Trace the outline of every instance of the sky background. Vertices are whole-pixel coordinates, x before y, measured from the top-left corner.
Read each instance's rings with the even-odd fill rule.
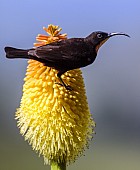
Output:
[[[38,157],[24,139],[19,133],[14,116],[16,109],[19,105],[22,94],[23,78],[24,78],[27,65],[27,60],[9,60],[5,58],[4,47],[9,46],[20,48],[31,48],[38,33],[44,34],[42,27],[51,24],[58,25],[63,28],[62,33],[67,33],[69,37],[84,37],[94,31],[117,32],[124,32],[130,35],[131,38],[121,36],[113,37],[104,44],[99,51],[96,61],[91,65],[82,69],[90,108],[97,125],[96,130],[96,134],[90,146],[90,149],[86,151],[85,156],[80,158],[72,165],[68,167],[68,170],[76,169],[84,170],[85,168],[89,170],[126,170],[139,170],[140,164],[140,0],[107,0],[103,1],[99,0],[70,0],[66,1],[62,0],[42,0],[38,1],[28,0],[21,1],[17,0],[0,0],[0,170],[32,169],[36,170],[40,169],[44,170],[50,167],[43,165],[43,159]]]

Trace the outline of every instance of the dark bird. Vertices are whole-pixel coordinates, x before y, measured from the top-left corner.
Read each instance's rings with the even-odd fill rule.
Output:
[[[111,37],[117,35],[123,35],[128,37],[130,36],[124,33],[107,33],[99,31],[98,32],[94,32],[85,38],[72,38],[52,43],[38,47],[30,49],[25,50],[21,49],[17,49],[12,47],[5,47],[6,57],[9,58],[21,58],[37,60],[45,65],[53,68],[57,70],[58,72],[57,76],[60,80],[62,84],[67,90],[71,90],[71,87],[65,84],[61,77],[61,75],[70,70],[76,69],[79,68],[84,67],[93,63],[97,55],[98,49]]]

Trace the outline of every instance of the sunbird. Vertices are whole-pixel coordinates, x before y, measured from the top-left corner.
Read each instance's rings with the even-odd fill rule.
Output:
[[[58,71],[57,75],[61,83],[58,83],[64,86],[67,90],[73,90],[70,86],[65,84],[65,83],[61,77],[67,71],[87,66],[91,64],[95,61],[99,48],[111,37],[118,35],[122,35],[124,36],[131,37],[127,34],[118,32],[112,33],[108,33],[100,31],[96,31],[84,38],[73,38],[62,40],[45,45],[30,49],[19,49],[11,47],[5,47],[6,57],[9,58],[18,58],[31,59],[36,60],[42,63],[46,66],[56,69]]]

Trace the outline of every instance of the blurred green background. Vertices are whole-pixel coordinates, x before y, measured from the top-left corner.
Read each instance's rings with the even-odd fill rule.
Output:
[[[34,169],[49,170],[51,167],[43,165],[43,158],[38,158],[38,154],[35,153],[19,133],[14,116],[16,109],[19,105],[22,94],[22,86],[27,64],[27,60],[9,60],[5,58],[4,47],[9,45],[20,48],[32,48],[35,38],[38,33],[44,34],[42,27],[52,23],[63,27],[63,33],[68,33],[68,37],[85,37],[90,33],[97,30],[109,32],[113,32],[117,31],[128,33],[131,37],[130,39],[126,37],[115,37],[110,39],[99,51],[97,59],[92,65],[82,69],[86,87],[90,109],[97,124],[96,133],[92,141],[89,149],[85,151],[85,156],[81,157],[73,164],[68,166],[68,170],[102,170],[140,170],[140,0],[107,0],[103,1],[99,0],[88,0],[84,1],[80,0],[70,0],[66,1],[62,0],[42,0],[38,1],[28,0],[21,1],[15,0],[0,0],[0,170],[29,170]]]

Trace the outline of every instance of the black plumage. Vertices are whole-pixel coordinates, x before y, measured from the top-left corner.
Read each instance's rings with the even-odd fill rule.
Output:
[[[61,75],[70,70],[87,66],[88,65],[93,63],[97,55],[98,50],[103,43],[109,38],[112,36],[117,35],[123,35],[128,36],[127,34],[121,33],[113,33],[109,34],[104,32],[98,31],[99,32],[94,32],[85,38],[74,38],[63,40],[46,45],[30,49],[25,50],[21,49],[17,49],[12,47],[5,47],[6,57],[9,58],[23,58],[36,60],[42,63],[47,66],[51,67],[59,71],[57,75],[61,81],[62,85],[66,87],[66,89],[70,90],[71,88],[64,83],[61,77]]]

